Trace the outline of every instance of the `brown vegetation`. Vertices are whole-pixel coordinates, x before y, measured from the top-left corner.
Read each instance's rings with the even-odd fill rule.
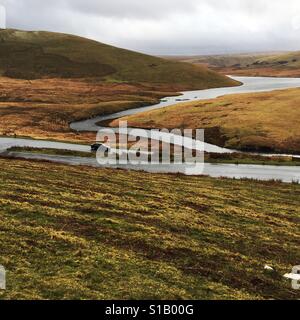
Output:
[[[259,93],[232,95],[221,97],[216,99],[183,103],[167,108],[131,116],[126,118],[131,126],[149,128],[175,128],[206,129],[205,140],[211,143],[230,148],[243,150],[273,152],[300,153],[300,89],[285,90]],[[110,124],[114,126],[119,122],[116,120]]]
[[[226,75],[247,76],[260,76],[283,77],[300,77],[300,52],[280,52],[274,53],[270,52],[268,53],[219,55],[199,56],[166,57],[172,60],[186,62],[196,65],[207,67],[218,72]]]
[[[233,68],[216,68],[217,71],[223,74],[229,75],[242,76],[266,77],[287,77],[296,78],[300,77],[300,68],[295,69],[289,68],[274,68],[270,67],[258,68],[237,68],[231,67]]]
[[[103,114],[108,114],[143,105],[156,103],[162,97],[173,94],[178,88],[172,86],[164,85],[157,86],[148,84],[104,83],[100,83],[82,79],[48,79],[28,81],[26,80],[18,80],[2,77],[0,81],[0,135],[15,136],[24,136],[43,139],[48,138],[60,140],[79,141],[92,141],[96,138],[94,133],[88,133],[80,134],[73,132],[69,127],[70,122],[84,119]]]

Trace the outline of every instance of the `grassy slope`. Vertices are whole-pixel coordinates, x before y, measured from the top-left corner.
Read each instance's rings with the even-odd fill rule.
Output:
[[[296,77],[300,77],[300,50],[299,52],[277,53],[253,54],[227,55],[184,57],[171,58],[171,60],[189,62],[198,65],[203,65],[225,74],[245,75],[254,76],[265,76]]]
[[[184,88],[205,88],[236,85],[234,81],[205,68],[179,62],[174,62],[114,47],[80,37],[64,34],[45,32],[30,32],[15,30],[1,30],[0,35],[0,69],[4,75],[19,78],[62,77],[95,77],[112,81],[119,81],[178,84]]]
[[[294,153],[300,153],[300,108],[298,107],[300,103],[300,89],[286,90],[252,94],[232,95],[216,99],[196,102],[190,102],[163,109],[131,116],[126,118],[131,126],[154,128],[206,128],[206,141],[231,148],[250,150],[270,151]],[[111,125],[116,125],[118,121],[114,121]]]
[[[300,68],[300,51],[298,52],[293,52],[276,55],[267,56],[262,58],[263,59],[258,59],[258,63],[263,64],[269,64],[274,66],[281,65],[292,68]]]
[[[258,59],[262,59],[269,56],[272,56],[272,54],[233,54],[231,55],[218,55],[196,56],[183,56],[179,57],[173,56],[174,57],[167,56],[167,58],[177,61],[182,61],[197,64],[201,64],[208,65],[214,68],[220,68],[231,67],[235,65],[239,65],[245,67],[248,65],[255,63]]]
[[[0,293],[2,299],[24,298],[87,299],[135,298],[179,299],[294,299],[299,298],[299,293],[291,290],[291,283],[281,277],[299,262],[299,206],[300,186],[268,182],[240,181],[165,175],[71,167],[40,162],[0,159],[0,166],[6,170],[0,170],[0,263],[8,269],[8,290]],[[271,275],[263,271],[265,263],[277,268],[277,273]]]

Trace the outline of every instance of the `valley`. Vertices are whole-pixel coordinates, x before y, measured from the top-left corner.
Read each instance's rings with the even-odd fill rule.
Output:
[[[180,300],[250,300],[297,299],[299,295],[283,276],[299,263],[299,233],[300,165],[299,107],[300,84],[297,59],[289,53],[276,53],[242,57],[214,58],[182,57],[173,61],[122,49],[84,38],[60,33],[7,29],[0,31],[0,218],[0,262],[7,270],[7,290],[0,292],[0,300],[88,300],[129,299]],[[169,167],[141,168],[137,166],[99,167],[89,145],[94,144],[99,125],[116,127],[120,120],[126,120],[134,128],[205,129],[205,171],[180,174],[177,168],[172,172]],[[227,77],[230,70],[242,75],[272,75],[276,78]]]

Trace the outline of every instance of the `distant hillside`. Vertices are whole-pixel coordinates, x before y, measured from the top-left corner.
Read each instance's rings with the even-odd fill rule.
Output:
[[[300,51],[298,52],[271,53],[251,54],[229,55],[196,56],[167,57],[173,61],[189,62],[195,65],[205,66],[214,70],[225,74],[246,75],[250,75],[257,76],[261,75],[272,76],[283,76],[300,77]]]
[[[254,63],[257,59],[266,57],[268,55],[262,54],[235,54],[231,55],[210,55],[200,56],[202,55],[196,56],[166,56],[166,58],[176,61],[186,62],[195,64],[206,65],[212,68],[221,68],[237,66],[237,65],[242,66],[246,66]]]
[[[300,68],[300,51],[296,51],[298,52],[293,52],[282,54],[267,56],[257,60],[254,64],[256,64],[264,66],[274,66],[278,67],[279,66],[283,66],[291,68]]]
[[[53,77],[72,78],[81,78],[94,77],[109,81],[116,81],[178,84],[187,88],[205,88],[236,85],[238,83],[204,67],[162,59],[118,48],[76,36],[49,32],[33,32],[14,30],[0,30],[0,74],[7,77],[26,79],[49,78]]]

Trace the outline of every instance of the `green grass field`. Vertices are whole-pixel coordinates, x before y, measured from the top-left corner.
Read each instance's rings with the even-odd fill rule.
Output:
[[[271,182],[239,181],[175,175],[163,175],[115,170],[99,170],[83,167],[71,167],[47,163],[5,159],[1,157],[0,186],[0,263],[7,268],[7,290],[0,292],[0,299],[299,299],[299,292],[292,290],[290,282],[282,277],[283,273],[290,272],[293,266],[299,264],[300,256],[299,249],[300,185]],[[264,271],[265,263],[277,269],[274,273]]]

